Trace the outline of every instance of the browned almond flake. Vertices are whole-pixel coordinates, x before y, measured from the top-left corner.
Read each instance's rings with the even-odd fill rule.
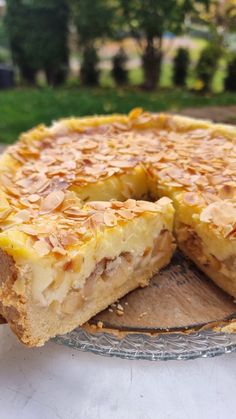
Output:
[[[109,165],[112,166],[120,168],[127,168],[135,166],[137,164],[136,162],[132,162],[127,160],[113,160],[109,162]]]
[[[202,204],[205,202],[200,198],[199,194],[192,192],[188,192],[184,194],[184,200],[188,205],[193,206]]]
[[[44,239],[40,239],[35,242],[33,246],[36,251],[40,256],[44,256],[50,253],[51,249],[49,245]]]
[[[117,223],[117,219],[114,213],[114,212],[107,210],[104,212],[103,219],[104,217],[104,222],[106,226],[111,227],[115,226]]]
[[[38,234],[38,230],[31,225],[26,225],[28,224],[24,225],[24,224],[19,227],[20,231],[21,231],[31,236],[37,236]]]
[[[123,218],[129,220],[133,218],[134,218],[134,213],[133,213],[127,209],[120,209],[116,211],[116,215],[117,214]]]
[[[28,198],[29,202],[34,203],[40,200],[40,195],[36,194],[31,194],[33,195],[29,195]]]
[[[22,210],[18,212],[17,212],[14,218],[14,219],[18,221],[25,222],[29,221],[33,214],[28,210]]]
[[[60,191],[54,191],[52,192],[43,199],[40,209],[40,213],[43,214],[51,212],[59,207],[62,203],[64,199],[65,195],[63,191],[59,190]]]

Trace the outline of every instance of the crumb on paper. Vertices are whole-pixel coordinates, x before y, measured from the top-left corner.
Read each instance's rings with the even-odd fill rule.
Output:
[[[103,328],[103,322],[102,321],[98,321],[97,326],[100,330],[101,329]]]
[[[123,316],[124,315],[124,311],[122,310],[117,310],[116,312],[118,316]]]
[[[115,312],[114,311],[112,308],[110,308],[107,310],[111,313]]]
[[[142,312],[139,316],[139,318],[141,318],[147,315],[148,314],[146,310],[145,312]]]

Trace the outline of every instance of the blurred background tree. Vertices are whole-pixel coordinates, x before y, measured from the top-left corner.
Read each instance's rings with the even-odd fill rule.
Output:
[[[209,91],[211,89],[212,81],[217,69],[218,64],[222,51],[221,52],[221,47],[216,44],[211,44],[207,45],[202,51],[199,58],[196,68],[196,72],[198,77],[198,79],[202,84],[201,90],[205,91]]]
[[[138,104],[152,111],[169,109],[176,111],[183,107],[191,107],[209,105],[236,104],[236,0],[0,0],[0,104],[1,108],[0,129],[0,141],[12,141],[19,132],[42,121],[48,122],[63,115],[96,113],[125,112]],[[228,122],[236,122],[235,111],[231,111],[232,119]],[[47,89],[59,85],[60,89]],[[8,92],[2,90],[15,86]],[[10,82],[15,74],[14,83]]]
[[[69,55],[67,41],[69,10],[66,0],[7,0],[6,24],[12,53],[13,61],[19,68],[22,79],[31,84],[35,84],[37,71],[44,70],[49,85],[57,85],[63,83],[66,79],[68,68],[68,59]]]
[[[81,81],[83,85],[97,85],[99,81],[99,71],[98,67],[99,59],[97,51],[98,42],[108,37],[112,37],[113,33],[113,27],[115,12],[117,6],[115,2],[107,0],[71,0],[72,13],[72,17],[77,29],[79,44],[79,49],[82,54],[82,58],[80,75]]]
[[[83,86],[96,86],[100,83],[102,45],[115,41],[117,49],[110,61],[111,75],[117,85],[127,85],[129,81],[128,73],[129,63],[133,59],[130,51],[126,54],[120,49],[122,40],[135,39],[138,47],[143,76],[142,88],[152,90],[159,86],[167,68],[166,63],[170,54],[173,65],[172,81],[174,85],[188,86],[187,81],[193,67],[193,52],[187,53],[182,47],[176,54],[170,53],[176,37],[185,34],[191,39],[191,32],[203,34],[206,40],[194,73],[198,83],[204,91],[209,91],[223,58],[225,62],[231,59],[232,51],[228,54],[236,40],[232,41],[232,36],[236,35],[236,7],[235,0],[128,0],[6,0],[6,24],[9,40],[4,39],[5,30],[0,17],[0,54],[1,60],[6,60],[4,43],[10,45],[14,64],[19,68],[22,79],[28,83],[35,84],[38,72],[43,70],[48,84],[54,86],[64,83],[72,64],[79,58],[80,81]],[[74,27],[77,35],[73,45],[77,44],[77,50],[72,45],[71,38]],[[168,38],[170,48],[166,47]],[[219,52],[214,46],[219,46]]]
[[[196,1],[188,0],[157,0],[120,0],[125,18],[129,25],[132,35],[139,41],[142,57],[142,63],[144,75],[144,80],[143,87],[151,91],[160,82],[161,67],[163,56],[163,37],[166,32],[170,32],[173,34],[179,34],[183,28],[187,16],[195,12],[197,3],[208,6],[209,0]]]

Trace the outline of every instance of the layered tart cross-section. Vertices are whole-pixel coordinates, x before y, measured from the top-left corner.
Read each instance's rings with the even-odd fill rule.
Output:
[[[29,346],[40,345],[55,335],[65,333],[86,322],[94,315],[133,289],[147,285],[151,277],[170,261],[174,248],[172,233],[174,211],[169,198],[163,198],[155,203],[131,200],[123,202],[114,201],[108,202],[91,202],[83,206],[73,192],[52,192],[43,202],[38,217],[38,210],[33,207],[13,213],[7,220],[4,229],[0,234],[0,275],[1,279],[0,300],[1,312],[20,339]],[[61,209],[52,211],[56,201]]]

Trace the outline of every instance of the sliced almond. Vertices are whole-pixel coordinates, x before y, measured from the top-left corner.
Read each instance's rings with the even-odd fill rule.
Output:
[[[48,195],[42,201],[40,209],[40,213],[43,214],[49,213],[53,211],[59,207],[62,203],[64,199],[65,195],[65,194],[63,191],[59,190],[60,191],[54,191],[52,192]]]
[[[22,210],[18,212],[17,212],[14,218],[14,219],[18,220],[22,222],[26,222],[29,221],[32,216],[32,213],[30,211],[25,209],[26,210]]]
[[[104,212],[104,222],[106,226],[111,227],[115,226],[117,223],[117,219],[114,213],[115,212],[113,212],[109,210],[108,210]]]
[[[35,242],[33,246],[34,248],[41,257],[42,255],[42,257],[48,254],[49,254],[51,249],[49,245],[44,239],[40,239]]]
[[[4,220],[9,216],[12,211],[13,210],[9,207],[10,208],[7,208],[3,209],[5,208],[0,209],[0,221]]]

